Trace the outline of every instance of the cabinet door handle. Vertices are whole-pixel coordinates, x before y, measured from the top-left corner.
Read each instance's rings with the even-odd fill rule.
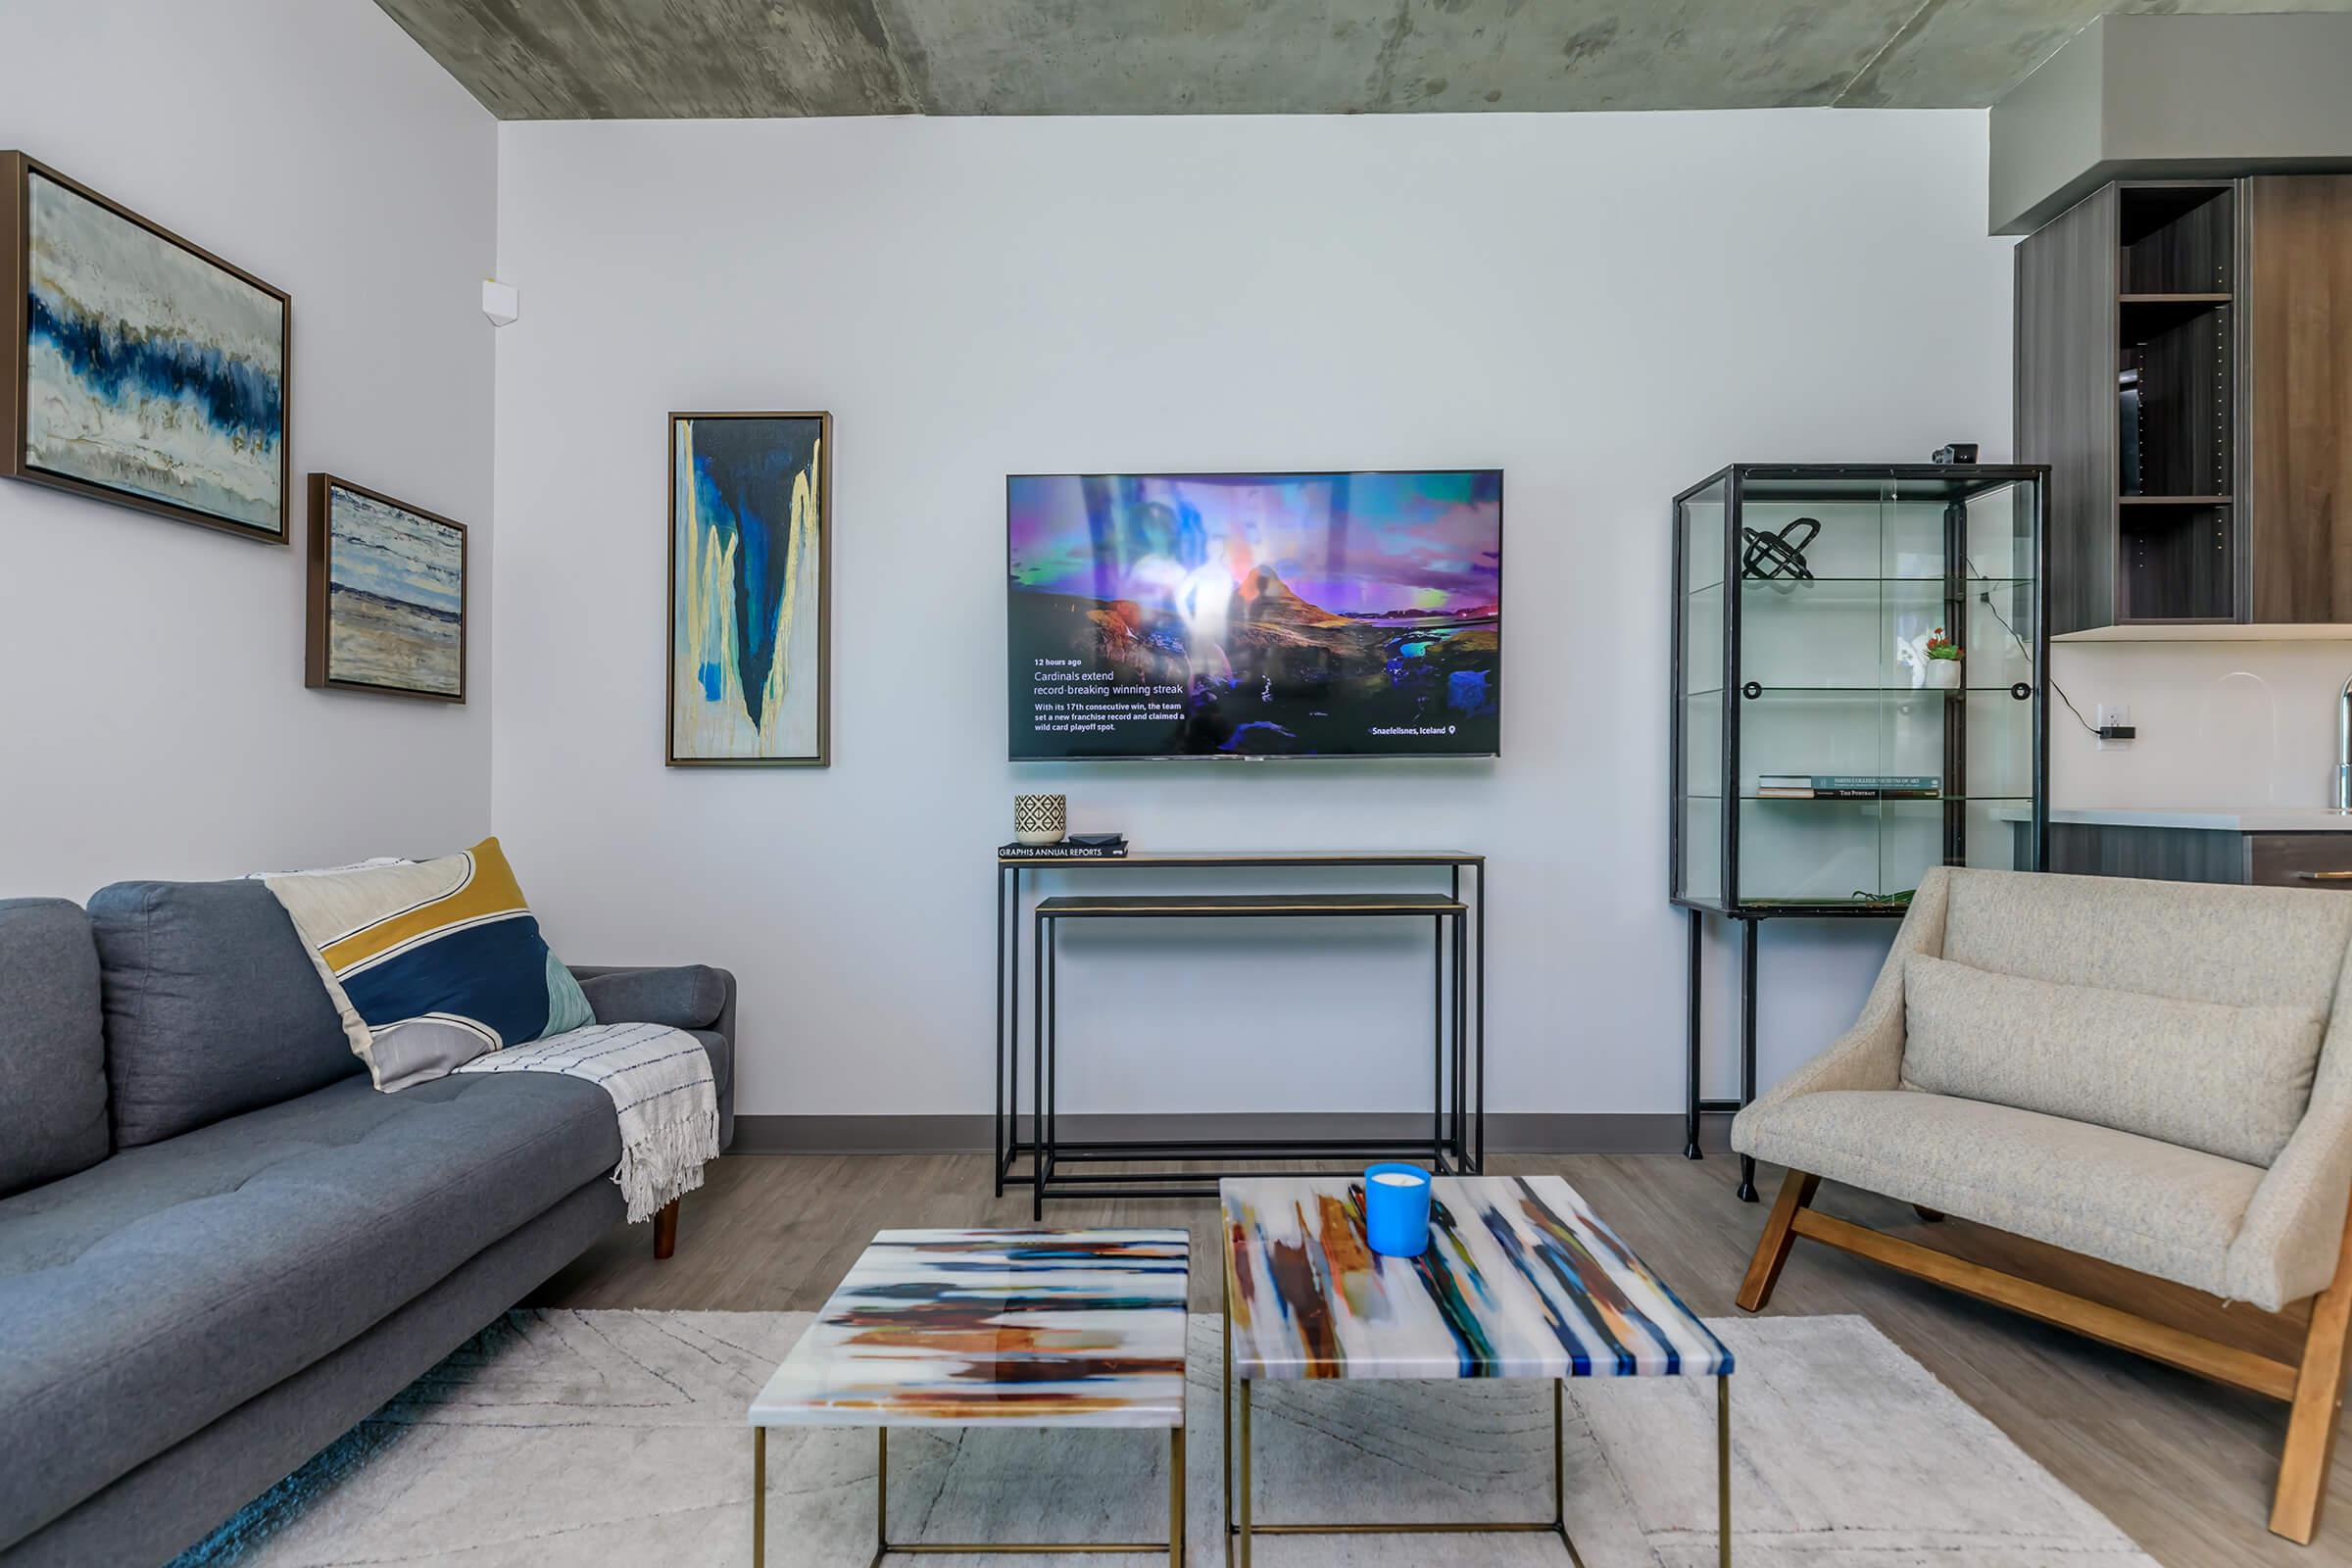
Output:
[[[2317,882],[2339,883],[2352,883],[2352,869],[2344,870],[2304,870],[2294,873],[2299,880]]]

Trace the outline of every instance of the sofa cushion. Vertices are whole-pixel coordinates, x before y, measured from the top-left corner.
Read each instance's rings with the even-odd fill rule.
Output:
[[[1916,953],[1904,958],[1905,1029],[1902,1086],[2094,1123],[2267,1168],[2295,1132],[2310,1099],[2324,1033],[2323,1012],[2312,1004],[2237,1006],[2077,986],[1988,972]]]
[[[65,900],[0,900],[0,1196],[83,1169],[106,1157],[110,1148],[99,964],[88,919],[80,907]]]
[[[624,1203],[614,1183],[590,1181],[355,1339],[102,1489],[19,1543],[0,1543],[6,1568],[74,1568],[189,1562],[216,1568],[280,1556],[278,1528],[314,1502],[337,1519],[324,1491],[302,1490],[291,1511],[252,1509],[198,1557],[173,1555],[213,1534],[230,1507],[262,1495],[466,1342],[619,1223]],[[525,1533],[514,1549],[570,1568],[570,1554]],[[513,1473],[500,1465],[475,1470],[472,1484],[487,1488],[511,1485]],[[331,1541],[338,1533],[331,1523],[319,1535]]]
[[[594,1083],[547,1073],[447,1078],[386,1096],[356,1075],[298,1099],[116,1155],[97,1166],[0,1202],[0,1547],[356,1336],[576,1189],[612,1171],[620,1154],[611,1097]]]
[[[308,953],[278,903],[260,880],[212,882],[131,882],[102,888],[88,903],[103,973],[109,1083],[115,1143],[123,1148],[145,1145],[249,1110],[298,1097],[361,1070]]]
[[[1987,1102],[1904,1090],[1822,1092],[1750,1107],[1735,1123],[1734,1144],[1743,1153],[2028,1237],[2208,1292],[2225,1296],[2226,1255],[2264,1173],[2258,1167],[2096,1125]],[[2267,1310],[2284,1303],[2257,1301]]]

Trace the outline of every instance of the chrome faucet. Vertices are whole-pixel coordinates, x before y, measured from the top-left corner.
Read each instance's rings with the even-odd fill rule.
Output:
[[[2338,760],[2334,770],[2331,806],[2335,811],[2352,813],[2352,678],[2348,678],[2340,694],[2337,730],[2338,746]]]

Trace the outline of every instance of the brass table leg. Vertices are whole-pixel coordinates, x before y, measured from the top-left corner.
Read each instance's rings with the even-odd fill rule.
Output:
[[[875,1568],[892,1549],[887,1538],[888,1477],[888,1453],[887,1427],[877,1427],[877,1503],[875,1521],[875,1550],[867,1568]]]
[[[1554,1487],[1554,1503],[1553,1526],[1566,1540],[1564,1505],[1564,1396],[1565,1383],[1563,1379],[1553,1383],[1554,1450],[1551,1468]]]
[[[1719,1494],[1719,1568],[1732,1568],[1731,1443],[1729,1375],[1719,1375],[1718,1380],[1717,1447]]]
[[[888,1428],[877,1427],[877,1472],[874,1550],[866,1568],[875,1568],[892,1555],[981,1554],[1137,1554],[1168,1551],[1171,1568],[1184,1568],[1185,1428],[1180,1424],[1170,1430],[1170,1534],[1165,1542],[953,1543],[922,1541],[895,1544],[888,1539]],[[755,1550],[761,1550],[762,1513],[755,1503]],[[758,1461],[763,1472],[764,1458],[763,1430],[755,1429]]]
[[[1168,1544],[1170,1568],[1184,1568],[1185,1547],[1187,1531],[1185,1513],[1186,1477],[1185,1473],[1186,1457],[1185,1427],[1179,1425],[1171,1430],[1170,1463],[1171,1467]]]
[[[1451,1524],[1410,1522],[1253,1523],[1251,1475],[1251,1380],[1245,1376],[1238,1384],[1239,1433],[1236,1438],[1229,1418],[1227,1429],[1229,1451],[1238,1455],[1238,1481],[1228,1476],[1228,1568],[1234,1568],[1233,1540],[1239,1539],[1239,1568],[1250,1568],[1252,1535],[1459,1535],[1550,1533],[1560,1540],[1574,1568],[1584,1568],[1583,1559],[1565,1525],[1564,1382],[1554,1379],[1553,1517],[1544,1521]],[[1238,1527],[1233,1521],[1232,1494],[1237,1486],[1240,1494]]]
[[[1239,1568],[1251,1568],[1250,1381],[1245,1378],[1240,1382],[1238,1394],[1239,1401]]]
[[[1223,1507],[1223,1556],[1228,1568],[1232,1568],[1234,1553],[1234,1519],[1232,1479],[1234,1462],[1232,1324],[1229,1294],[1221,1292],[1221,1331],[1222,1347],[1220,1486]]]
[[[752,1508],[754,1568],[764,1568],[765,1458],[765,1426],[754,1426],[754,1493]]]

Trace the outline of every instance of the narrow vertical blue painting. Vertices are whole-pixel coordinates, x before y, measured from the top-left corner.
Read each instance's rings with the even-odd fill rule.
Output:
[[[282,542],[286,519],[286,354],[289,312],[286,297],[22,158],[13,159],[23,182],[25,338],[21,347],[22,447],[6,471],[152,511]]]
[[[676,414],[670,417],[671,460],[667,760],[671,765],[825,765],[828,761],[829,414]]]

